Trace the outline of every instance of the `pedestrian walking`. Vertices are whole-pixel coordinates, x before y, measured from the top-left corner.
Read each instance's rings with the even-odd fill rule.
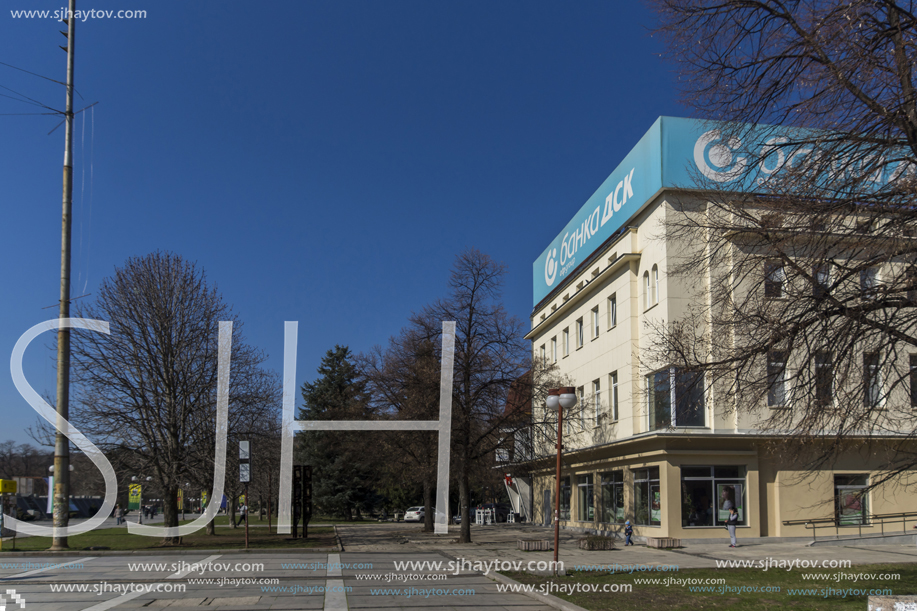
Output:
[[[632,540],[633,531],[633,527],[628,519],[625,523],[624,533],[626,538],[625,542],[625,546],[633,546],[634,544]]]
[[[730,507],[730,513],[728,517],[725,521],[726,527],[730,535],[731,541],[730,547],[734,548],[738,547],[736,537],[736,529],[739,519],[739,515],[735,507]]]
[[[237,527],[242,524],[242,523],[245,519],[248,510],[247,505],[243,504],[240,508],[240,516],[238,521],[236,524]]]
[[[114,516],[116,520],[116,526],[121,526],[123,519],[123,511],[119,503],[114,510]]]

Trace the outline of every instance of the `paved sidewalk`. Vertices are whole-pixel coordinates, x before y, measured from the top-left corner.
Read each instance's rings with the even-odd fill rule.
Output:
[[[917,548],[914,544],[898,545],[808,547],[804,542],[776,542],[772,539],[759,542],[752,540],[740,541],[740,548],[729,548],[727,538],[702,543],[690,542],[678,550],[660,550],[638,545],[606,551],[585,551],[578,548],[577,541],[583,534],[560,531],[559,559],[567,569],[614,564],[676,565],[680,568],[716,568],[718,560],[749,561],[757,564],[796,561],[817,561],[848,560],[853,564],[917,562]],[[553,560],[553,552],[524,552],[517,549],[517,539],[553,539],[553,530],[537,526],[504,524],[484,527],[472,526],[472,544],[457,544],[458,526],[450,526],[450,535],[423,534],[421,526],[402,524],[385,524],[377,526],[350,527],[341,525],[336,527],[345,551],[421,551],[434,549],[451,558],[479,562],[503,561],[528,563],[533,560]]]
[[[419,611],[429,609],[444,611],[546,611],[579,608],[556,599],[503,591],[506,583],[493,580],[494,570],[513,570],[506,563],[518,562],[522,568],[552,561],[553,552],[521,552],[516,549],[517,539],[552,539],[553,530],[529,525],[506,525],[472,528],[473,543],[457,544],[457,527],[446,537],[423,533],[421,525],[384,523],[375,525],[336,526],[345,550],[339,554],[306,550],[293,553],[254,552],[241,554],[230,551],[164,553],[140,557],[123,554],[94,555],[90,552],[58,557],[30,554],[0,558],[0,588],[10,604],[13,593],[26,603],[25,611],[92,611],[203,607],[243,611],[308,609],[333,611],[384,610]],[[717,560],[760,562],[850,560],[853,564],[917,562],[917,549],[912,545],[810,548],[799,542],[750,541],[742,547],[730,550],[725,541],[690,543],[680,550],[657,550],[639,546],[596,552],[579,550],[575,541],[580,535],[562,531],[559,556],[569,570],[608,570],[608,565],[664,565],[681,569],[715,567]]]

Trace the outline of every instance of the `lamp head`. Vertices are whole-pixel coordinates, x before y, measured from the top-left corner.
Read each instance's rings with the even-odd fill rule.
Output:
[[[559,401],[560,389],[549,389],[547,398],[546,399],[546,405],[549,410],[554,411],[558,410]]]
[[[562,387],[558,390],[560,394],[559,398],[559,402],[562,407],[566,409],[574,407],[577,402],[577,398],[575,394],[575,387]]]

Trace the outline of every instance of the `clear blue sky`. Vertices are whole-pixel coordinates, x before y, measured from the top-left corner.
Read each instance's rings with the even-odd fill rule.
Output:
[[[688,116],[677,100],[675,68],[661,59],[664,41],[650,35],[656,17],[640,2],[473,1],[179,2],[160,0],[79,0],[77,9],[147,10],[143,20],[93,18],[77,24],[76,108],[98,101],[98,106],[76,118],[73,253],[73,296],[95,292],[99,282],[130,256],[168,249],[200,264],[244,322],[246,340],[268,352],[270,368],[281,371],[283,322],[299,320],[298,384],[313,379],[321,356],[336,343],[360,352],[387,341],[422,306],[444,294],[455,254],[472,245],[509,265],[504,301],[509,311],[527,321],[531,311],[532,263],[659,115]],[[0,409],[3,440],[30,441],[23,430],[38,418],[14,389],[7,364],[16,339],[32,325],[55,317],[58,297],[63,128],[46,135],[60,120],[50,116],[0,116],[0,296]],[[7,0],[0,15],[0,61],[65,81],[64,27],[53,19],[13,19],[11,9],[60,9],[64,0]],[[64,87],[0,65],[0,94],[20,93],[57,109],[64,106]],[[35,342],[26,359],[26,375],[39,393],[54,394],[54,363],[50,339]],[[43,112],[38,108],[0,96],[0,113]]]

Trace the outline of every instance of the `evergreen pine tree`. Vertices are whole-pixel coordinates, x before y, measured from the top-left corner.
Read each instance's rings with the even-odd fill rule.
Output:
[[[372,509],[378,499],[372,486],[378,475],[370,453],[366,452],[369,433],[341,431],[305,431],[297,436],[297,462],[312,466],[314,513],[350,519]],[[327,352],[318,369],[319,377],[313,382],[303,384],[302,393],[304,403],[299,416],[299,420],[369,420],[372,416],[365,382],[360,376],[348,347],[337,345]]]

